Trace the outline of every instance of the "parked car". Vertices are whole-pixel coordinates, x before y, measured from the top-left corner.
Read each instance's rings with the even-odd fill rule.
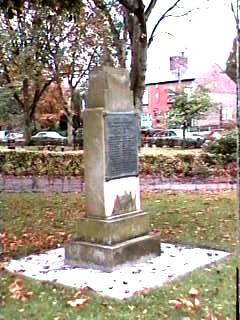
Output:
[[[212,131],[211,131],[209,135],[206,138],[207,141],[217,140],[221,138],[226,132],[228,130],[222,129],[216,129]]]
[[[164,131],[163,129],[152,129],[144,132],[144,134],[142,131],[142,146],[146,145],[150,147],[153,147],[151,146],[156,145],[156,142],[161,135]]]
[[[163,130],[153,133],[145,138],[144,141],[150,148],[154,145],[157,147],[167,146],[170,147],[183,146],[184,142],[183,137],[183,130],[181,129],[166,129],[168,130]],[[205,138],[197,133],[185,132],[185,142],[187,147],[201,147],[205,140]]]
[[[0,130],[0,143],[7,143],[7,135],[9,134],[9,130]]]
[[[25,137],[23,132],[10,132],[7,136],[7,143],[8,145],[12,144],[19,145],[24,145],[26,141]]]
[[[185,142],[187,147],[201,147],[205,140],[205,137],[195,132],[193,132],[185,131]],[[183,145],[183,130],[181,129],[170,129],[166,131],[172,132],[171,133],[171,135],[174,136],[174,133],[178,138],[178,145]]]
[[[31,139],[30,144],[33,145],[66,145],[67,143],[67,137],[65,137],[59,134],[58,132],[54,131],[39,131],[39,132],[32,136]]]
[[[212,142],[213,141],[218,140],[225,136],[229,131],[228,129],[218,128],[220,129],[215,129],[211,131],[211,133],[207,136],[205,140],[204,145],[205,146]]]

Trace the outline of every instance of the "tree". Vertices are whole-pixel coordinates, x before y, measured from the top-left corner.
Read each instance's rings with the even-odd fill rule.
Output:
[[[227,60],[226,65],[226,72],[229,77],[234,81],[236,82],[237,81],[236,76],[236,61],[237,51],[236,53],[237,45],[237,39],[235,38],[233,42],[232,50],[231,51]]]
[[[186,130],[191,124],[192,120],[196,120],[202,117],[204,113],[212,108],[213,103],[209,95],[208,89],[202,86],[198,86],[192,94],[188,94],[183,88],[179,89],[175,92],[175,98],[170,111],[169,118],[171,122],[182,127],[183,131],[183,140],[185,144],[185,136]]]
[[[112,0],[91,0],[89,5],[96,11],[96,7],[103,12],[112,34],[112,39],[114,47],[117,51],[119,63],[122,67],[125,63],[126,51],[126,32],[127,30],[130,40],[131,62],[130,80],[134,98],[134,104],[136,108],[141,108],[143,95],[145,87],[145,77],[147,62],[147,50],[153,40],[156,31],[162,21],[169,17],[179,17],[188,14],[191,10],[178,13],[174,13],[174,9],[180,9],[179,5],[182,0],[176,0],[166,9],[161,12],[158,19],[149,36],[147,34],[147,23],[151,14],[157,3],[157,0],[150,0],[148,6],[145,7],[144,0],[120,0],[116,1]],[[49,6],[59,14],[59,12],[68,12],[69,16],[71,16],[77,13],[76,9],[84,5],[84,1],[80,0],[38,0],[39,4],[42,6]],[[10,17],[14,16],[15,12],[21,11],[26,0],[21,1],[17,0],[7,1],[9,0],[2,0],[1,6]],[[116,8],[113,12],[113,16],[111,10],[112,6]],[[117,19],[116,11],[119,16],[123,16],[119,19]]]
[[[49,122],[53,127],[57,127],[57,124],[60,118],[60,114],[64,109],[64,104],[62,100],[62,98],[59,94],[59,92],[57,84],[53,82],[47,89],[44,93],[40,101],[39,102],[35,118],[37,123],[45,127],[49,127]]]
[[[9,125],[13,123],[13,119],[15,120],[14,122],[16,122],[16,116],[21,116],[22,113],[16,100],[13,98],[11,90],[5,87],[0,87],[0,122],[2,126],[2,124]]]
[[[159,11],[159,17],[149,36],[147,34],[147,23],[151,14],[156,6],[158,0],[150,0],[148,6],[145,6],[144,1],[140,0],[135,1],[129,0],[120,0],[117,2],[121,4],[122,8],[117,7],[119,12],[121,12],[123,17],[121,21],[122,25],[122,30],[116,27],[116,22],[114,19],[116,15],[111,16],[111,3],[115,1],[94,0],[94,4],[104,12],[110,27],[113,37],[113,43],[120,57],[119,61],[123,61],[123,57],[125,57],[124,47],[122,44],[126,43],[126,30],[130,39],[131,62],[130,76],[131,88],[133,92],[134,104],[137,109],[141,109],[142,103],[142,99],[145,88],[145,75],[147,67],[147,51],[153,41],[156,31],[163,20],[169,17],[178,17],[186,15],[193,10],[182,11],[177,13],[175,9],[179,10],[180,9],[179,5],[182,0],[176,0],[167,8]]]
[[[37,106],[42,95],[54,79],[47,68],[48,57],[45,44],[42,30],[39,25],[39,16],[48,10],[41,9],[32,5],[25,3],[23,12],[16,15],[12,20],[2,14],[0,16],[0,71],[2,74],[2,85],[11,90],[13,96],[23,114],[24,120],[24,127],[26,142],[29,143],[32,133],[32,124]]]
[[[0,38],[0,67],[4,76],[4,85],[12,88],[14,97],[23,111],[25,122],[25,133],[27,142],[29,142],[33,127],[34,119],[37,107],[45,91],[52,82],[55,82],[59,91],[59,94],[62,99],[65,111],[71,125],[72,107],[69,108],[69,99],[71,105],[77,87],[85,85],[89,73],[92,69],[99,61],[102,49],[105,44],[105,37],[109,32],[100,18],[86,4],[75,8],[76,12],[70,15],[69,12],[53,10],[49,7],[45,6],[41,7],[37,1],[35,2],[25,2],[21,9],[17,10],[15,15],[10,20],[9,15],[1,15]],[[67,80],[68,88],[68,96],[63,87],[63,79]],[[16,93],[15,86],[20,86],[20,94]]]
[[[68,118],[68,129],[69,142],[72,143],[72,129],[75,129],[73,118],[80,112],[80,108],[76,110],[76,95],[79,101],[79,90],[85,91],[89,74],[100,62],[104,49],[106,45],[110,46],[108,39],[109,31],[105,22],[87,3],[77,12],[75,12],[70,18],[68,13],[63,12],[59,15],[56,11],[51,12],[51,17],[41,22],[45,25],[46,42],[49,52],[49,68],[54,75],[58,90],[63,102],[65,113]]]

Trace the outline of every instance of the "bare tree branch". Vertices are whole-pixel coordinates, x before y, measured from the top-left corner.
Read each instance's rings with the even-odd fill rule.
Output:
[[[16,92],[14,92],[13,96],[15,100],[19,103],[19,106],[20,104],[23,110],[24,108],[24,104]]]
[[[32,118],[35,112],[37,106],[37,102],[38,102],[45,91],[48,87],[53,81],[53,79],[50,79],[49,81],[45,83],[41,89],[42,90],[37,89],[35,92],[33,101],[31,106],[29,116],[30,114],[30,118]]]
[[[188,11],[179,15],[172,15],[170,14],[165,16],[165,18],[169,17],[180,18],[184,16],[186,16],[193,11],[193,9],[189,9]],[[196,9],[198,9],[197,7]]]
[[[76,88],[79,83],[84,76],[85,76],[88,71],[90,71],[90,69],[93,59],[95,55],[96,51],[97,48],[95,48],[91,55],[89,62],[87,66],[80,76],[75,85],[74,88]]]
[[[168,14],[171,11],[176,7],[181,0],[176,0],[175,3],[164,12],[155,25],[152,31],[148,41],[148,47],[149,47],[153,40],[154,34],[160,23]]]
[[[237,13],[234,8],[233,3],[231,0],[231,10],[234,16],[234,18],[236,23],[237,31],[239,27],[239,18]]]
[[[169,32],[160,32],[156,34],[154,34],[153,39],[160,33],[166,34],[172,37],[175,37],[174,34],[173,34]]]
[[[6,64],[4,64],[3,67],[3,74],[8,84],[12,83],[11,82],[11,78],[10,78],[8,69]]]
[[[151,0],[151,1],[148,6],[145,12],[146,21],[148,19],[157,2],[157,0]]]

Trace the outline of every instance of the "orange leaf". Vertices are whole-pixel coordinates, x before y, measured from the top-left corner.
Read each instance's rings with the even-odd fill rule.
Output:
[[[33,292],[27,290],[24,285],[23,280],[19,278],[17,278],[9,287],[10,294],[11,298],[15,299],[16,300],[25,301],[32,296]]]
[[[88,299],[86,298],[76,298],[78,299],[68,301],[67,304],[71,306],[72,307],[76,308],[83,307],[88,301]]]
[[[193,297],[194,297],[198,296],[200,292],[199,291],[199,290],[195,288],[191,288],[189,291],[189,295]]]

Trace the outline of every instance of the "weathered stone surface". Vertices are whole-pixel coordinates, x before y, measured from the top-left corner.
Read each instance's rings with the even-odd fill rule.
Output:
[[[126,70],[103,67],[92,74],[89,85],[88,107],[84,112],[84,149],[86,201],[86,216],[77,223],[75,233],[75,241],[67,245],[65,251],[67,264],[96,268],[106,271],[111,271],[120,265],[143,258],[160,255],[160,241],[158,237],[149,235],[150,227],[149,215],[141,211],[140,194],[140,186],[138,174],[138,155],[137,142],[138,120],[133,107],[132,95],[129,89],[129,75]]]
[[[125,213],[136,211],[141,211],[140,196],[140,185],[138,177],[126,177],[128,178],[115,179],[108,181],[104,181],[104,189],[105,209],[105,213],[106,217],[116,216]]]
[[[79,223],[76,226],[76,232],[74,232],[78,240],[101,244],[106,245],[110,245],[118,243],[140,236],[147,234],[150,230],[149,214],[145,212],[136,212],[138,213],[124,214],[111,219],[101,219],[88,217],[80,219]]]
[[[133,98],[132,93],[129,89],[129,74],[127,70],[119,68],[118,69],[110,67],[105,66],[96,70],[90,77],[89,85],[88,98],[88,108],[103,108],[107,111],[112,112],[128,112],[134,110],[133,103]]]
[[[105,148],[104,135],[104,130],[103,109],[87,109],[84,113],[84,161],[85,169],[84,176],[85,174],[86,196],[86,212],[94,216],[105,217],[104,185],[105,177],[105,156],[104,152]]]
[[[97,244],[80,241],[71,243],[65,246],[65,263],[71,265],[85,268],[89,268],[98,269],[107,272],[111,272],[121,266],[125,264],[135,263],[141,261],[145,261],[150,258],[160,255],[160,240],[158,236],[154,235],[147,235],[140,237],[136,238],[111,246]]]

